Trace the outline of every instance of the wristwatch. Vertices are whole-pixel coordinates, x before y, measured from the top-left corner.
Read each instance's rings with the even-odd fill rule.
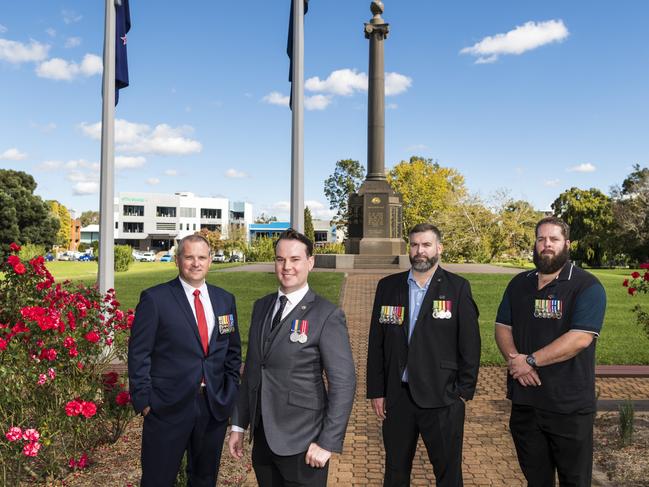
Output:
[[[536,360],[533,354],[530,354],[526,356],[526,363],[529,365],[534,369],[538,369],[538,364],[537,366]]]

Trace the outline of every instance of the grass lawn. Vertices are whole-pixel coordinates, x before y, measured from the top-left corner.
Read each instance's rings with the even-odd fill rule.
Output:
[[[597,363],[602,364],[649,364],[649,340],[642,329],[637,325],[631,309],[635,304],[640,304],[649,309],[649,295],[629,296],[622,284],[623,279],[633,271],[626,269],[613,269],[611,270],[589,270],[599,278],[605,288],[607,295],[607,308],[603,328],[597,344]],[[494,338],[494,322],[498,306],[507,285],[512,276],[499,274],[463,274],[471,283],[473,294],[480,311],[480,324],[482,339],[482,364],[504,364],[496,345]]]
[[[629,296],[621,283],[630,273],[630,269],[613,269],[609,270],[591,270],[600,280],[606,289],[608,301],[604,326],[597,347],[597,359],[599,364],[649,364],[649,340],[637,324],[631,310],[634,304],[640,304],[649,310],[649,295]],[[274,274],[253,272],[220,273],[218,269],[239,264],[213,264],[207,281],[223,288],[236,295],[242,339],[246,343],[252,305],[255,300],[275,290],[277,286]],[[471,283],[474,296],[480,310],[480,325],[482,337],[482,364],[503,364],[493,337],[496,312],[506,286],[512,276],[501,274],[464,274]],[[177,275],[177,269],[173,263],[134,263],[127,273],[116,273],[116,285],[117,295],[124,308],[134,308],[138,301],[141,290],[173,278]],[[57,280],[63,279],[80,280],[90,284],[96,282],[97,262],[50,262],[48,267]],[[343,273],[312,273],[309,279],[311,287],[318,293],[337,304],[343,279]]]

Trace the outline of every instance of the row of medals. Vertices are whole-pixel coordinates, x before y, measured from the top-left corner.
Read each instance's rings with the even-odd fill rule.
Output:
[[[435,309],[432,313],[433,318],[438,319],[449,319],[453,316],[450,310],[439,310]]]
[[[546,318],[557,319],[561,319],[562,315],[561,311],[552,312],[536,309],[534,312],[534,317],[537,318]]]
[[[299,333],[297,331],[290,333],[290,341],[294,343],[298,342],[302,344],[306,343],[308,338],[307,337],[306,333]]]

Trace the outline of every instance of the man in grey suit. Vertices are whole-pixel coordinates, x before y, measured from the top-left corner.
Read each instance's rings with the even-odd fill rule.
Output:
[[[355,372],[344,313],[336,306],[311,291],[307,283],[308,275],[314,264],[313,243],[303,235],[290,229],[281,234],[275,245],[275,271],[279,284],[279,291],[255,301],[250,325],[247,357],[238,399],[232,418],[232,431],[229,441],[230,452],[236,459],[243,456],[243,432],[250,425],[250,441],[254,441],[251,460],[260,487],[297,486],[327,486],[328,461],[333,452],[341,452],[355,391]],[[323,379],[323,370],[327,378],[327,388]]]

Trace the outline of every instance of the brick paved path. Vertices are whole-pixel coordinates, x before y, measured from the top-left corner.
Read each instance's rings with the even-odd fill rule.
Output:
[[[377,283],[382,276],[377,274],[349,274],[344,284],[342,306],[346,314],[358,380],[356,395],[342,454],[333,456],[330,467],[328,485],[333,486],[382,486],[384,457],[380,423],[371,409],[370,403],[365,397],[365,384],[368,330],[374,294]],[[505,398],[505,369],[500,367],[481,367],[475,399],[468,403],[465,426],[463,465],[465,486],[523,486],[524,480],[517,462],[513,445],[507,426],[510,404]],[[597,378],[597,386],[600,399],[645,399],[649,392],[649,378]],[[420,440],[414,462],[411,486],[435,486],[434,475],[423,444]],[[246,486],[257,486],[253,472],[247,478]]]

